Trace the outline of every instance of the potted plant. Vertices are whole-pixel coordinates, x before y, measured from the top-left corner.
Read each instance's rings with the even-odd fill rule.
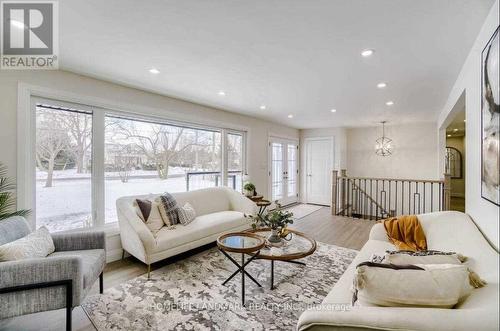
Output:
[[[252,221],[252,228],[255,229],[258,227],[269,227],[271,230],[271,235],[267,238],[269,242],[274,243],[281,243],[283,236],[281,235],[286,233],[286,228],[288,224],[293,224],[293,213],[289,211],[285,211],[281,209],[281,205],[276,201],[275,202],[277,208],[265,214],[250,215],[248,216]]]
[[[11,179],[7,177],[7,168],[0,162],[0,221],[8,218],[14,216],[27,216],[30,211],[28,210],[15,210],[16,203],[12,195],[15,188],[15,184]]]
[[[255,195],[255,190],[256,188],[254,184],[250,182],[246,182],[243,187],[243,188],[245,192],[244,192],[247,197],[250,197]]]

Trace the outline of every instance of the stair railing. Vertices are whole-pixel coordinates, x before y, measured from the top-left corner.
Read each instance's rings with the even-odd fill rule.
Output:
[[[348,177],[344,169],[340,173],[335,169],[332,173],[332,201],[331,210],[333,215],[375,220],[383,219],[397,215],[416,214],[446,210],[450,208],[451,186],[450,175],[445,174],[443,180],[404,179],[384,178],[354,177]]]

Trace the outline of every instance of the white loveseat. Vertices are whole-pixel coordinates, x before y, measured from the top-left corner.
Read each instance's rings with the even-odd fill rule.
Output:
[[[252,201],[232,189],[221,187],[172,194],[181,207],[188,201],[196,211],[196,218],[187,225],[175,225],[175,228],[164,227],[154,236],[138,215],[138,211],[134,204],[135,198],[153,200],[161,194],[121,197],[116,202],[117,211],[120,229],[121,241],[123,249],[141,261],[148,265],[148,275],[149,277],[150,264],[206,244],[216,241],[217,237],[224,233],[244,230],[250,228],[250,223],[243,214],[256,214],[256,205]]]
[[[468,216],[459,212],[442,212],[418,215],[426,236],[429,250],[454,251],[469,257],[468,265],[489,283],[483,288],[473,290],[472,294],[460,306],[452,309],[417,308],[367,307],[358,307],[343,311],[333,311],[336,304],[350,304],[352,297],[351,286],[356,265],[361,262],[369,260],[373,253],[381,255],[387,250],[396,249],[388,240],[382,224],[378,224],[373,227],[370,234],[369,240],[361,250],[353,262],[323,301],[324,307],[320,310],[307,310],[300,317],[298,324],[298,330],[416,330],[443,331],[498,330],[499,324],[499,255],[488,243]],[[491,219],[491,223],[499,220]]]

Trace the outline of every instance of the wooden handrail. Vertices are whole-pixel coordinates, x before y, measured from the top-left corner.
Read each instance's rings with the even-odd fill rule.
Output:
[[[444,183],[444,179],[442,180],[434,180],[414,179],[400,179],[390,178],[362,177],[341,176],[340,176],[338,177],[343,178],[353,179],[366,180],[375,180],[396,181],[415,182],[435,183]]]

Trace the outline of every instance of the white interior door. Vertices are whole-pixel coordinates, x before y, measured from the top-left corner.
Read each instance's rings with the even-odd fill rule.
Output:
[[[270,184],[271,200],[274,201],[278,200],[280,204],[285,205],[293,203],[298,201],[298,142],[281,139],[272,138],[269,143],[270,153],[270,169],[269,173],[270,177]]]
[[[331,173],[333,162],[333,146],[331,138],[319,138],[317,139],[311,139],[306,141],[306,199],[308,203],[327,205],[331,204]]]

